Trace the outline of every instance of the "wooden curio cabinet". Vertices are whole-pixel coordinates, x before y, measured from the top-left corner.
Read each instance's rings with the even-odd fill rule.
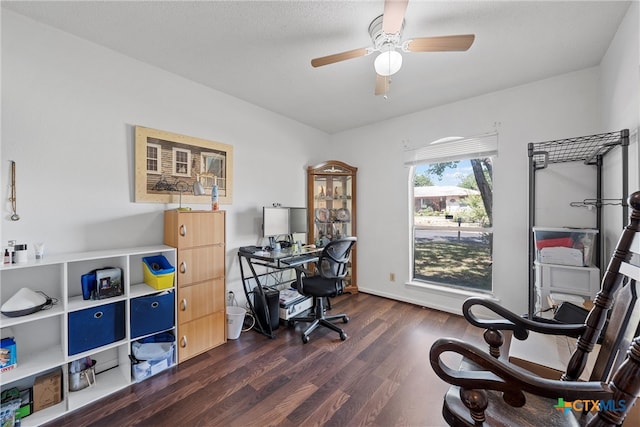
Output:
[[[307,204],[308,210],[308,237],[309,243],[315,243],[318,247],[322,247],[332,240],[350,236],[357,236],[356,231],[356,176],[357,168],[342,162],[333,160],[325,162],[315,166],[309,166],[307,170],[308,198]],[[350,271],[345,281],[345,292],[356,293],[357,289],[356,273],[357,245],[353,247],[351,254]]]

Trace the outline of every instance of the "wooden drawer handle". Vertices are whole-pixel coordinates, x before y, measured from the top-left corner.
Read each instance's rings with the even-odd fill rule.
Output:
[[[180,267],[180,272],[182,273],[186,273],[187,269],[187,267],[186,262],[182,261],[184,262],[181,262]]]
[[[185,336],[183,336],[181,340],[181,346],[182,348],[186,348],[187,344],[187,337]]]
[[[186,311],[187,307],[187,302],[186,298],[183,298],[181,301],[181,309],[182,311]]]
[[[185,226],[184,224],[180,226],[180,230],[179,232],[181,236],[185,237],[187,233],[186,224]]]

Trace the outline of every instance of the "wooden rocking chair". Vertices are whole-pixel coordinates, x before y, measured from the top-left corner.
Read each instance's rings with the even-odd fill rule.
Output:
[[[484,336],[490,347],[487,352],[454,338],[438,339],[431,348],[430,357],[431,366],[439,377],[453,385],[444,397],[443,416],[451,426],[581,426],[613,426],[622,424],[640,392],[640,345],[638,289],[640,278],[640,191],[629,196],[629,203],[632,208],[629,225],[624,229],[604,275],[601,288],[594,301],[594,305],[583,325],[549,324],[523,318],[486,299],[470,298],[463,304],[463,313],[470,323],[486,329]],[[578,337],[576,347],[560,379],[554,380],[542,377],[511,363],[502,347],[508,342],[502,331],[510,332],[515,339],[525,340],[531,332]],[[601,343],[594,367],[587,381],[578,381],[587,364],[588,357],[600,339]],[[481,320],[472,313],[473,306],[481,306],[501,316],[504,320]],[[440,355],[451,352],[461,355],[463,360],[459,369],[452,369],[444,363]]]

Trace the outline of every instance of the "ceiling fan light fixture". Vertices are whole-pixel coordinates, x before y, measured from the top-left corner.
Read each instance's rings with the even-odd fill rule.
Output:
[[[396,73],[400,70],[402,63],[402,55],[391,46],[380,53],[376,58],[374,62],[374,67],[377,74],[381,76],[388,76],[392,75]]]
[[[374,67],[376,75],[375,95],[387,94],[391,81],[389,77],[398,72],[402,66],[403,58],[402,53],[421,52],[446,52],[465,51],[469,49],[475,40],[475,34],[467,34],[414,38],[410,40],[402,41],[405,24],[405,14],[409,0],[384,0],[384,12],[371,21],[368,32],[372,42],[372,46],[311,59],[311,64],[314,68],[356,58],[367,56],[375,52],[380,52],[374,60]]]

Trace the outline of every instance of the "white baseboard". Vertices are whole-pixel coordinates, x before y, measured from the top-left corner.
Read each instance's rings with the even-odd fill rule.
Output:
[[[392,294],[371,289],[363,288],[359,286],[357,291],[360,292],[378,296],[394,300],[405,302],[424,307],[458,315],[462,315],[462,303],[460,303],[460,307],[456,310],[450,307],[442,305],[430,303],[426,303],[423,301],[415,299],[398,296],[397,294]]]

